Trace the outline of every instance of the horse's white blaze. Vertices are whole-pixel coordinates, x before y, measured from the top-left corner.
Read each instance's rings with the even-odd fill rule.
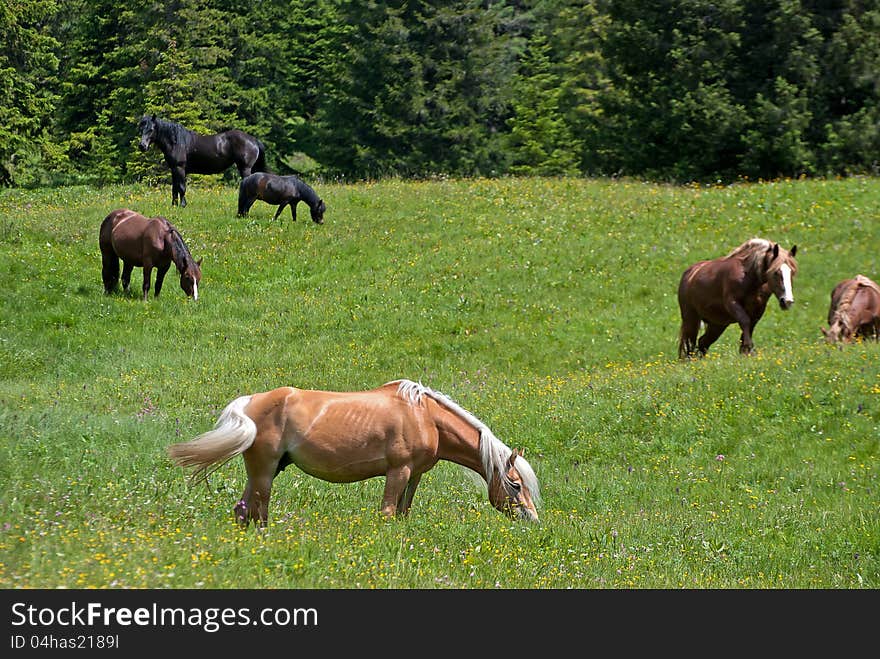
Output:
[[[194,281],[193,294],[194,301],[198,299],[198,286],[197,282]]]
[[[788,304],[792,304],[794,301],[792,290],[792,286],[791,267],[787,264],[783,264],[780,268],[783,280],[783,294],[781,299]]]

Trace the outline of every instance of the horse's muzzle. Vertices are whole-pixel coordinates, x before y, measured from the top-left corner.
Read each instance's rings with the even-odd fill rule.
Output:
[[[780,298],[779,303],[782,310],[787,310],[792,307],[794,303],[794,299],[788,299]]]
[[[142,152],[146,152],[149,148],[149,144],[143,143],[145,142],[140,142],[139,144],[139,148]]]

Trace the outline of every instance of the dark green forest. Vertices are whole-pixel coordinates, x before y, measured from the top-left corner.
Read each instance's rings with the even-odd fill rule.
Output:
[[[128,182],[168,176],[159,152],[136,150],[136,124],[141,114],[152,113],[205,134],[236,127],[253,133],[267,145],[271,170],[344,181],[385,177],[540,175],[627,176],[679,182],[877,173],[880,130],[880,0],[464,0],[375,2],[368,0],[5,0],[0,6],[0,185],[27,186]]]

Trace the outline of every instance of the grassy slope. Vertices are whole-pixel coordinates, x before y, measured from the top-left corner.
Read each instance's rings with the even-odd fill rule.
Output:
[[[170,190],[133,187],[2,192],[0,204],[0,483],[0,586],[7,587],[711,587],[879,587],[880,583],[880,432],[880,381],[876,345],[826,346],[820,334],[833,284],[858,272],[877,277],[879,187],[876,180],[790,181],[702,189],[603,181],[508,179],[315,185],[328,207],[325,226],[313,225],[301,206],[298,222],[270,223],[275,208],[258,202],[248,219],[235,218],[235,189],[192,182],[187,209],[170,208]],[[489,506],[480,488],[460,467],[443,462],[423,478],[410,518],[386,523],[376,515],[383,480],[330,485],[290,468],[276,480],[269,533],[240,532],[229,513],[245,482],[240,459],[212,477],[209,488],[190,489],[164,456],[165,445],[205,430],[232,397],[285,384],[330,389],[366,389],[399,377],[415,378],[457,399],[511,446],[524,447],[541,480],[545,505],[537,527],[511,523]],[[678,315],[675,291],[680,274],[692,261],[717,256],[754,234],[799,246],[795,307],[787,313],[772,304],[755,332],[756,356],[737,355],[738,330],[728,329],[704,361],[681,363],[676,358]],[[104,214],[123,205],[176,222],[205,273],[198,304],[185,299],[171,274],[159,299],[102,295],[97,233]]]

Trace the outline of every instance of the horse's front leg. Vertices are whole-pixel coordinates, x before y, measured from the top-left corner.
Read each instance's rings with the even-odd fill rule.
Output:
[[[296,214],[296,210],[299,202],[299,200],[293,200],[290,204],[292,219],[292,221],[296,222],[297,218]]]
[[[753,322],[752,317],[738,301],[734,300],[728,302],[725,307],[731,317],[732,316],[740,327],[741,331],[740,344],[740,354],[750,354],[753,347],[752,336],[752,329],[757,319]],[[757,313],[757,318],[760,318],[761,313]]]
[[[750,354],[753,348],[753,336],[756,325],[763,313],[758,313],[756,317],[750,317],[747,323],[746,327],[743,331],[740,338],[740,352],[743,354]]]
[[[381,512],[385,517],[389,518],[404,512],[397,507],[405,493],[412,471],[410,465],[401,465],[403,466],[389,468],[386,474],[386,479],[382,502]]]
[[[398,504],[398,515],[407,515],[412,504],[415,492],[419,484],[421,478],[421,474],[413,474],[410,478]]]
[[[157,273],[155,285],[154,296],[158,298],[163,284],[164,278],[170,267],[170,262],[163,265],[159,265],[157,268]]]
[[[134,266],[131,264],[123,262],[122,280],[123,290],[126,294],[129,292],[130,282]]]
[[[181,209],[186,206],[185,194],[186,190],[186,172],[185,163],[172,167],[172,205],[178,205],[178,198]]]

